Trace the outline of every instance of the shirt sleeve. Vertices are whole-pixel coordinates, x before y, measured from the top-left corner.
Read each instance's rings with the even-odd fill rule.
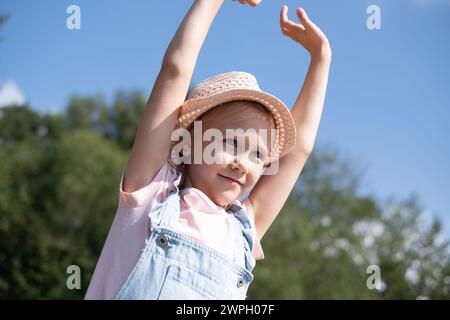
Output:
[[[120,195],[119,198],[119,205],[123,205],[131,209],[137,208],[143,206],[147,206],[155,201],[161,202],[166,198],[169,188],[173,183],[176,176],[176,170],[166,161],[156,174],[154,178],[150,183],[135,191],[131,192],[124,192],[123,187],[124,171],[122,174],[119,190]]]
[[[255,225],[253,208],[252,206],[249,197],[242,202],[242,203],[245,207],[248,214],[249,215],[252,226],[253,232],[253,236],[254,244],[253,255],[256,260],[261,260],[265,258],[263,250],[261,245],[260,240],[257,235]]]

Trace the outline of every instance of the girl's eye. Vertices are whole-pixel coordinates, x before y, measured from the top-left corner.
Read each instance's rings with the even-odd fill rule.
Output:
[[[224,142],[226,142],[233,145],[236,149],[237,147],[237,140],[235,139],[224,139]]]
[[[256,153],[258,159],[263,160],[264,158],[263,154],[259,151],[254,152]]]

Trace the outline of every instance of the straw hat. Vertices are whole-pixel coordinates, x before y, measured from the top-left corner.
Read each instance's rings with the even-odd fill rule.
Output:
[[[277,98],[270,94],[260,90],[256,79],[251,73],[234,71],[216,75],[205,80],[198,84],[190,94],[185,102],[181,105],[177,123],[177,128],[189,128],[192,123],[201,115],[212,108],[228,102],[239,100],[248,100],[256,102],[266,107],[269,112],[273,116],[276,128],[279,134],[276,138],[270,154],[272,161],[283,156],[291,150],[295,143],[296,137],[296,128],[290,112],[286,105]]]

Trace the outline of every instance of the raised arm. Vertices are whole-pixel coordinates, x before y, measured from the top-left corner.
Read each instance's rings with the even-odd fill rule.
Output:
[[[189,10],[170,43],[164,56],[161,67],[139,124],[135,139],[124,173],[123,189],[127,192],[138,190],[152,181],[157,172],[168,158],[171,144],[170,137],[172,132],[175,127],[180,105],[184,102],[196,63],[199,52],[214,19],[224,0],[196,0]]]
[[[281,210],[297,180],[313,148],[317,133],[324,104],[331,58],[331,51],[328,40],[322,32],[307,16],[303,9],[299,8],[295,11],[302,24],[296,24],[288,19],[287,14],[288,8],[284,5],[280,17],[280,24],[283,34],[302,45],[310,53],[311,59],[310,66],[301,90],[291,112],[297,129],[297,137],[295,147],[279,161],[279,169],[276,175],[264,175],[256,184],[249,197],[254,209],[255,223],[258,235],[261,239]]]

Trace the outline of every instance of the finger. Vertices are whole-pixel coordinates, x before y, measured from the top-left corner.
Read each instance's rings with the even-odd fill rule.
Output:
[[[296,12],[301,22],[305,27],[315,30],[317,33],[321,34],[322,32],[318,26],[313,22],[310,20],[306,12],[303,8],[297,8]]]
[[[301,41],[302,38],[303,40],[304,35],[304,31],[292,30],[293,29],[282,28],[281,31],[283,35],[287,36],[292,39],[296,41]]]
[[[281,29],[285,29],[290,31],[291,32],[296,32],[301,33],[305,32],[305,27],[300,24],[296,24],[291,21],[288,20],[287,22],[280,22],[280,25]]]
[[[297,8],[296,11],[296,13],[301,23],[305,26],[311,26],[312,23],[309,18],[306,12],[303,8]]]
[[[285,4],[284,6],[283,4],[282,9],[280,13],[280,22],[281,22],[285,23],[284,22],[288,21],[288,15],[287,17],[288,8]]]
[[[288,7],[285,5],[283,5],[280,15],[280,24],[281,28],[287,28],[294,29],[298,28],[299,25],[295,23],[288,19],[287,12],[288,14]]]
[[[254,7],[260,4],[262,0],[248,0],[248,2],[250,5]]]

